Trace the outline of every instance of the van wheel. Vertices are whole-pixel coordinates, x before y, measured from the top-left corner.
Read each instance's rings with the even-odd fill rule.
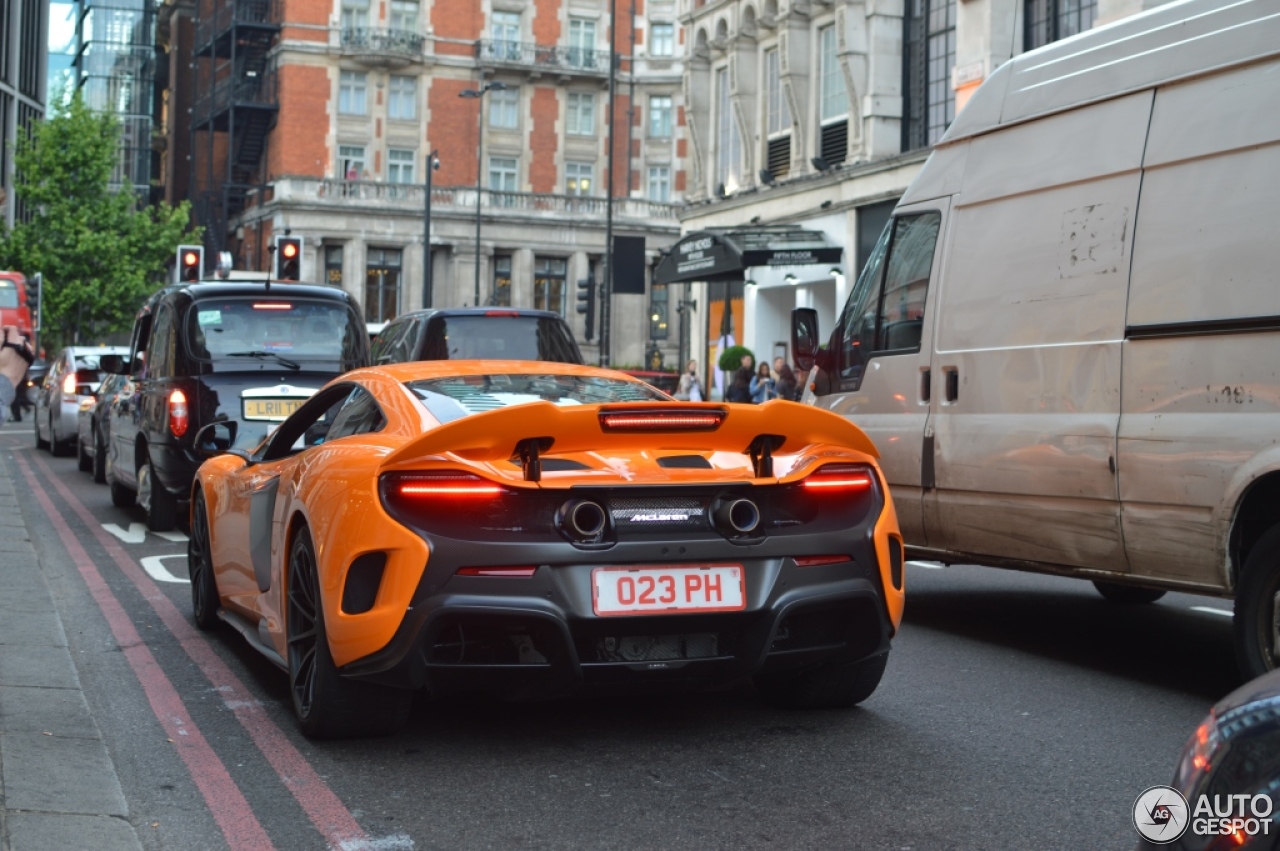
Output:
[[[886,668],[888,654],[884,653],[853,663],[828,664],[801,674],[757,677],[755,681],[756,688],[766,702],[779,708],[790,709],[833,709],[850,707],[868,698],[876,690]]]
[[[156,476],[153,464],[148,459],[139,468],[137,474],[138,490],[137,499],[146,511],[146,521],[149,529],[158,532],[171,531],[177,523],[177,507],[176,500],[164,488]]]
[[[396,732],[404,726],[412,706],[413,692],[341,677],[332,658],[326,634],[319,582],[319,569],[309,531],[303,527],[298,532],[290,549],[286,585],[287,608],[286,620],[287,662],[292,702],[300,730],[309,738],[322,739],[386,735]]]
[[[1129,605],[1153,603],[1166,595],[1166,590],[1145,588],[1121,584],[1098,581],[1094,581],[1093,584],[1102,597],[1111,602]]]
[[[1245,562],[1237,590],[1234,607],[1234,636],[1238,664],[1241,674],[1251,679],[1276,668],[1280,652],[1280,525],[1275,525],[1255,543]]]

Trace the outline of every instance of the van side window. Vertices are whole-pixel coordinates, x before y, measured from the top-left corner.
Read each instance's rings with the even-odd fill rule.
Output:
[[[173,349],[173,309],[165,303],[158,307],[154,317],[151,337],[149,371],[150,376],[155,378],[172,376],[173,372],[174,353]]]
[[[919,351],[928,285],[941,217],[936,211],[893,218],[885,229],[855,284],[838,325],[838,367],[841,383],[853,383],[848,389],[857,389],[866,361],[876,354],[899,354]]]

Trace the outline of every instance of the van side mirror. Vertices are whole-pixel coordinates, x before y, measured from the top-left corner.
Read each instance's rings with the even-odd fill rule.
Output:
[[[100,368],[107,373],[116,374],[125,374],[125,367],[124,356],[117,354],[108,354],[100,357],[99,362]]]
[[[229,452],[234,444],[238,426],[236,421],[217,421],[206,425],[198,430],[194,439],[194,448],[197,453],[205,458],[213,457],[219,454]]]
[[[791,315],[791,348],[796,365],[803,371],[808,371],[814,366],[819,350],[819,335],[817,311],[812,308],[795,308]]]

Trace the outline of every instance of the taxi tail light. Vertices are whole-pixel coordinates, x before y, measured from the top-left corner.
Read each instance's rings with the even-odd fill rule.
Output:
[[[182,390],[176,389],[170,393],[168,402],[169,428],[175,437],[182,437],[187,432],[189,424],[189,411],[186,397]]]
[[[76,394],[76,375],[73,373],[68,373],[64,378],[62,384],[62,393],[65,401],[74,401]]]
[[[874,488],[875,474],[869,466],[858,464],[826,464],[802,480],[801,484],[805,491],[816,494],[827,493],[834,495],[846,495],[870,492]]]

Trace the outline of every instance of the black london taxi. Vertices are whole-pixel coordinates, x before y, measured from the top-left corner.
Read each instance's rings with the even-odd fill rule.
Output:
[[[225,421],[234,424],[234,447],[251,448],[334,376],[369,364],[369,342],[364,320],[351,296],[338,288],[288,283],[218,281],[170,285],[155,293],[136,314],[129,356],[103,362],[107,370],[128,375],[125,385],[114,397],[108,421],[105,472],[114,505],[125,507],[138,503],[144,509],[148,527],[156,532],[172,529],[189,494],[197,467],[205,459],[193,444],[196,435],[208,422]]]

